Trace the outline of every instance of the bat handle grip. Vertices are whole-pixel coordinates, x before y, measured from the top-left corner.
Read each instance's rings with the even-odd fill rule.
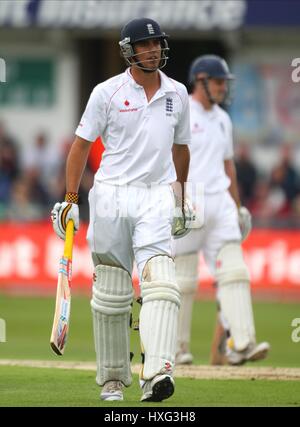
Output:
[[[64,257],[70,259],[71,261],[72,257],[73,242],[74,230],[74,224],[73,220],[69,220],[67,224],[66,231],[66,235],[64,249]]]

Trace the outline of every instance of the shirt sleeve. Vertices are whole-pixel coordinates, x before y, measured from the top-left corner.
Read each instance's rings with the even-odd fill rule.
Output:
[[[191,141],[190,118],[190,109],[188,93],[185,87],[184,90],[182,94],[180,94],[180,97],[182,101],[182,111],[178,122],[175,128],[174,143],[177,144],[185,145],[189,145]]]
[[[102,135],[106,126],[107,121],[107,117],[104,99],[99,88],[95,87],[91,94],[80,122],[76,130],[75,134],[80,137],[87,140],[92,142]]]
[[[234,157],[233,142],[233,138],[232,123],[230,118],[228,116],[228,119],[226,125],[226,147],[225,149],[224,160],[228,160],[233,158]]]

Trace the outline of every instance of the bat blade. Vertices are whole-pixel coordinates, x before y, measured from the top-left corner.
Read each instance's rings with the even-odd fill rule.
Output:
[[[60,263],[60,267],[58,277],[56,300],[55,311],[52,330],[50,342],[52,348],[54,352],[58,355],[63,355],[65,348],[67,340],[69,330],[69,326],[71,303],[71,293],[70,289],[71,279],[72,261],[66,257],[62,257]]]

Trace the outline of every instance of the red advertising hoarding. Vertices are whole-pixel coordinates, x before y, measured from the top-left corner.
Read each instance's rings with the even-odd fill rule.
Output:
[[[63,250],[63,242],[54,234],[51,224],[45,223],[20,224],[10,223],[1,223],[0,228],[0,292],[14,292],[43,294],[55,292],[59,260]],[[246,263],[249,267],[252,281],[252,289],[254,293],[278,293],[282,296],[289,295],[300,296],[300,231],[253,230],[250,236],[243,245]],[[87,226],[82,223],[80,229],[75,238],[75,244],[73,256],[73,278],[72,285],[73,291],[79,292],[90,293],[93,268],[88,247],[85,239]],[[201,255],[199,261],[199,294],[206,294],[212,291],[213,280]],[[136,270],[134,271],[134,281],[137,288]]]

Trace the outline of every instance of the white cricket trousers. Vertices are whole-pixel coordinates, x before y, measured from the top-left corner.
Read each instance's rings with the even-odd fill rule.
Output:
[[[238,211],[235,203],[228,191],[212,194],[205,194],[204,199],[204,226],[199,229],[192,229],[189,234],[182,238],[174,241],[174,249],[175,255],[183,255],[202,251],[205,260],[212,274],[215,275],[216,265],[216,258],[221,248],[229,241],[241,241],[241,235],[238,222]]]
[[[175,202],[172,187],[168,184],[163,185],[143,186],[128,185],[118,186],[95,181],[93,186],[89,193],[90,221],[87,234],[87,238],[92,254],[97,254],[97,258],[101,263],[120,267],[125,269],[131,274],[135,258],[140,279],[147,260],[156,255],[166,255],[171,256],[171,230],[175,206]]]

